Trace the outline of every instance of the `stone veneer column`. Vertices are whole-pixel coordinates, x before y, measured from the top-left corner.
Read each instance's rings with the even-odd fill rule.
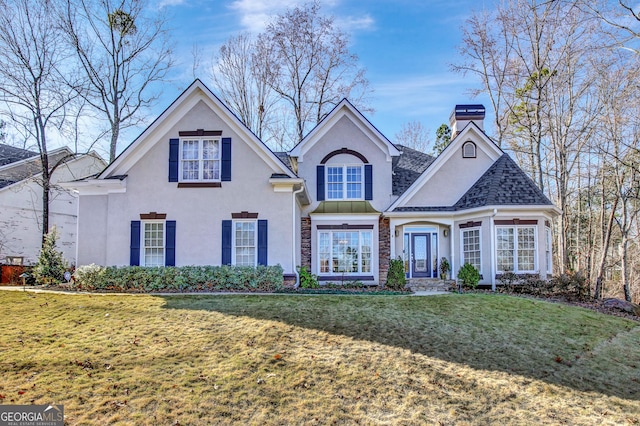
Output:
[[[311,271],[311,255],[312,251],[311,244],[311,217],[301,217],[301,266],[306,268],[309,271]]]
[[[380,217],[379,222],[379,285],[383,285],[386,283],[389,265],[390,255],[390,219],[388,218]]]

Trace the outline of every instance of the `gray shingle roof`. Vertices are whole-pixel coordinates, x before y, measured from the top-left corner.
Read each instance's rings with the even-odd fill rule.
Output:
[[[293,172],[293,168],[291,162],[288,152],[272,152],[286,165],[289,170]]]
[[[553,205],[532,180],[522,170],[508,154],[503,154],[471,187],[453,206],[398,207],[393,211],[413,211],[417,212],[436,211],[457,211],[493,205]]]
[[[425,153],[400,145],[395,146],[401,151],[401,155],[393,158],[392,169],[393,169],[392,186],[392,191],[393,195],[400,195],[405,192],[434,160],[434,157]]]
[[[532,180],[522,170],[508,154],[503,154],[460,199],[454,206],[456,210],[460,210],[491,205],[552,205],[551,201],[547,198]]]
[[[37,155],[39,153],[19,148],[4,144],[0,144],[0,166],[3,166],[9,164],[32,157]]]

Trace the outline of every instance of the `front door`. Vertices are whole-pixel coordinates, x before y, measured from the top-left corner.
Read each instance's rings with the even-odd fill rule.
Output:
[[[431,277],[432,275],[430,257],[431,244],[430,241],[430,234],[426,233],[411,233],[411,257],[412,277]]]

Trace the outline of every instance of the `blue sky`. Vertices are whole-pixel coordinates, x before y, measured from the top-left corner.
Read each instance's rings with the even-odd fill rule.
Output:
[[[376,127],[391,140],[407,121],[420,120],[433,137],[439,124],[446,123],[456,103],[483,103],[488,106],[483,98],[471,98],[467,91],[479,83],[473,76],[464,77],[449,70],[449,64],[455,61],[460,40],[460,29],[471,12],[489,6],[492,2],[460,0],[456,2],[437,0],[364,0],[321,0],[322,13],[334,16],[340,27],[350,35],[352,52],[358,55],[361,66],[365,67],[372,89],[371,104],[376,113],[366,115]],[[205,69],[220,46],[229,36],[245,31],[256,33],[262,30],[270,17],[286,8],[304,3],[296,0],[237,0],[217,1],[195,0],[162,0],[162,5],[171,18],[171,31],[176,50],[177,67],[174,73],[172,85],[166,85],[153,115],[160,114],[193,80],[193,50],[196,45],[201,57],[200,68],[195,75],[200,78],[215,92],[215,88],[205,75]]]

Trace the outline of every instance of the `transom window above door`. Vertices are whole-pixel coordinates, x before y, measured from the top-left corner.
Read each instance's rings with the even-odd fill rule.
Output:
[[[331,166],[326,166],[327,200],[363,199],[363,169],[362,165],[333,165]]]
[[[181,182],[214,181],[220,181],[220,140],[215,138],[199,139],[189,139],[180,139],[180,170],[179,174]]]

